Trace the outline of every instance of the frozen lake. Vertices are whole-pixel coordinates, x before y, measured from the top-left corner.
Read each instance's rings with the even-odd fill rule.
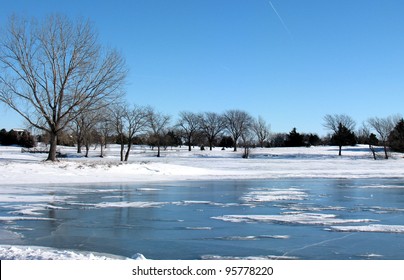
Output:
[[[218,259],[228,258],[331,259],[404,259],[404,179],[285,179],[281,180],[256,180],[180,182],[98,186],[81,185],[61,186],[7,186],[7,191],[0,191],[0,244],[43,246],[63,249],[92,251],[130,257],[139,252],[149,259]]]

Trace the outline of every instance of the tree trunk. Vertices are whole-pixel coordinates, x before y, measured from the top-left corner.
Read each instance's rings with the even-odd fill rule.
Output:
[[[371,145],[369,145],[369,149],[371,150],[373,157],[374,160],[378,160],[377,159],[374,147]]]
[[[50,147],[48,155],[47,161],[57,161],[56,155],[57,145],[57,134],[53,132],[50,132]]]
[[[100,146],[101,150],[100,157],[103,158],[104,156],[104,145],[102,142]]]
[[[124,161],[124,145],[121,141],[120,157],[120,160],[123,161]]]
[[[128,161],[129,156],[131,148],[131,145],[132,147],[130,140],[129,142],[125,156],[125,161]]]
[[[82,153],[82,141],[78,139],[77,140],[77,153]]]
[[[158,144],[158,150],[157,157],[160,157],[160,144]]]
[[[215,140],[210,137],[207,138],[209,144],[209,148],[211,152],[213,148],[213,141]]]
[[[342,154],[342,146],[339,146],[339,156],[343,155]]]
[[[246,144],[244,147],[244,153],[242,157],[246,159],[250,158],[249,157],[249,148]]]
[[[89,153],[90,145],[89,144],[85,144],[86,151],[85,156],[87,158]]]
[[[192,145],[191,144],[191,137],[188,137],[188,151],[191,151],[192,150],[192,146],[191,148]]]
[[[389,158],[388,153],[388,149],[386,145],[384,145],[385,159],[388,159]]]

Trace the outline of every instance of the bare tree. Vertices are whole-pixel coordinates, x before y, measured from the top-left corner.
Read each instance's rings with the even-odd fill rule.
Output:
[[[257,137],[260,147],[262,148],[264,147],[264,143],[269,140],[270,134],[270,125],[266,123],[266,122],[260,115],[254,122],[252,128]]]
[[[203,133],[207,140],[209,145],[210,150],[212,150],[214,141],[215,141],[217,136],[226,128],[226,124],[225,120],[223,116],[213,112],[205,112],[204,114],[200,115],[200,120],[199,120],[201,132]]]
[[[0,73],[0,100],[18,113],[33,126],[50,134],[50,149],[47,160],[56,161],[56,153],[57,137],[68,124],[84,111],[90,108],[96,110],[101,107],[111,103],[122,94],[121,89],[127,73],[127,69],[124,60],[119,53],[113,50],[102,50],[97,41],[96,33],[89,21],[79,20],[75,22],[62,15],[48,16],[44,22],[11,17],[5,32],[0,41],[0,65],[3,69]]]
[[[91,110],[92,111],[85,111],[76,117],[69,126],[73,133],[76,141],[77,147],[77,153],[82,153],[81,149],[83,144],[84,144],[86,148],[86,152],[85,157],[88,157],[89,147],[91,145],[94,138],[93,131],[96,126],[101,118],[99,111],[95,111]]]
[[[224,115],[225,120],[226,124],[226,128],[229,132],[233,138],[234,142],[234,151],[237,151],[237,144],[238,140],[242,135],[247,133],[251,128],[252,127],[253,119],[247,112],[239,110],[228,110]]]
[[[342,114],[338,114],[332,115],[327,114],[324,118],[324,122],[323,126],[333,131],[334,133],[332,138],[339,147],[339,157],[342,153],[342,146],[353,144],[355,136],[353,132],[355,128],[356,123],[350,116]]]
[[[240,137],[242,141],[242,146],[243,144],[244,149],[242,157],[246,159],[248,159],[250,155],[251,151],[251,147],[253,146],[254,138],[253,131],[251,130],[245,130],[241,135]]]
[[[378,145],[378,141],[379,142],[375,134],[371,133],[371,131],[368,125],[364,122],[362,125],[362,126],[358,131],[357,133],[358,137],[360,143],[364,144],[368,144],[374,160],[377,160],[377,156],[375,146]]]
[[[124,108],[124,118],[126,130],[127,149],[125,156],[125,161],[128,161],[129,156],[133,141],[134,138],[138,133],[146,131],[146,127],[148,119],[146,114],[148,113],[146,109],[135,105],[131,108]]]
[[[165,137],[167,128],[169,124],[170,120],[170,116],[162,114],[163,113],[158,112],[153,109],[149,108],[148,111],[147,115],[148,125],[150,129],[150,131],[152,135],[156,140],[156,144],[158,148],[157,158],[158,157],[160,157],[160,148],[162,144],[163,138]]]
[[[120,104],[115,104],[110,110],[111,117],[112,121],[112,125],[114,129],[118,139],[117,139],[120,145],[120,161],[124,161],[124,155],[125,143],[126,143],[124,130],[125,128],[125,120],[124,122],[125,109],[124,105]]]
[[[96,130],[98,131],[98,142],[100,145],[100,158],[104,157],[104,151],[107,147],[108,139],[110,137],[111,133],[114,129],[113,124],[113,120],[111,112],[111,109],[108,107],[106,107],[101,109],[100,113],[101,117],[99,121],[96,126]]]
[[[200,121],[199,123],[200,118],[197,114],[190,112],[186,112],[184,111],[180,113],[179,119],[176,126],[178,127],[181,132],[181,133],[185,138],[188,145],[188,150],[191,151],[191,148],[193,144],[195,136],[199,129],[199,127]]]
[[[324,118],[324,122],[323,126],[333,131],[334,132],[338,131],[338,126],[341,124],[350,130],[354,130],[356,123],[350,116],[343,114],[339,114],[331,115],[327,114]]]
[[[373,117],[375,118],[370,118],[368,121],[369,125],[375,130],[379,137],[379,142],[381,142],[384,148],[385,158],[386,159],[390,158],[389,157],[388,152],[388,138],[391,132],[394,128],[395,126],[401,118],[399,115],[395,115],[397,116],[391,116],[383,118]]]

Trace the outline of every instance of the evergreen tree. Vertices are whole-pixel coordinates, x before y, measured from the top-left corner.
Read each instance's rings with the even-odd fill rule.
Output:
[[[296,128],[292,128],[294,129],[287,135],[287,139],[285,145],[288,147],[299,147],[304,146],[304,135],[302,135],[296,131]]]
[[[0,130],[0,145],[5,145],[4,143],[6,139],[7,135],[7,131],[5,129],[1,129],[3,130]]]
[[[25,131],[24,131],[20,137],[19,136],[18,143],[19,145],[26,148],[31,148],[36,146],[36,143],[34,138],[29,132]]]
[[[404,119],[401,119],[396,125],[393,130],[390,134],[388,138],[388,141],[392,150],[398,152],[404,152]]]
[[[341,123],[339,123],[338,128],[338,129],[333,135],[331,139],[331,144],[333,145],[337,145],[339,148],[339,156],[341,156],[341,154],[342,146],[355,145],[356,145],[357,141],[356,142],[356,137],[353,131],[349,129]]]
[[[320,137],[316,134],[309,134],[305,137],[306,139],[305,143],[306,141],[307,146],[318,146],[321,142],[321,141]]]
[[[232,137],[230,136],[223,136],[219,144],[221,147],[225,148],[229,148],[234,146],[234,141]]]

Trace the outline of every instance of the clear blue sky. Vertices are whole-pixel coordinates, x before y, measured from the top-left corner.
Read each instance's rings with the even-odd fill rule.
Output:
[[[130,69],[127,90],[127,100],[140,105],[149,105],[176,118],[178,112],[186,110],[196,112],[212,111],[220,113],[230,109],[243,109],[256,116],[261,115],[270,123],[273,132],[288,132],[295,126],[299,132],[312,132],[325,135],[322,118],[326,114],[342,113],[352,116],[358,124],[370,117],[381,117],[404,112],[404,1],[400,0],[167,0],[62,0],[16,0],[2,1],[0,9],[0,24],[4,25],[8,16],[12,14],[41,18],[51,13],[62,13],[72,17],[82,16],[90,18],[99,32],[101,43],[121,51]],[[14,115],[0,106],[0,127],[22,127],[22,119],[12,120]]]

